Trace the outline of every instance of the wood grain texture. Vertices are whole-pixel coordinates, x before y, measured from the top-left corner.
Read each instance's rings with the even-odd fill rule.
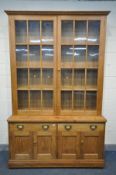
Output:
[[[84,159],[76,160],[66,160],[68,159],[60,160],[60,159],[55,161],[51,160],[53,161],[36,161],[38,160],[25,161],[25,160],[23,161],[9,160],[8,164],[9,168],[22,168],[29,167],[27,168],[33,167],[31,168],[42,167],[86,167],[90,168],[88,167],[97,168],[103,168],[105,163],[104,164],[104,160],[102,159],[97,159],[99,160],[94,159],[88,160],[90,159],[82,160]]]
[[[9,123],[10,141],[10,151],[9,149],[10,154],[9,167],[36,167],[44,167],[44,166],[48,167],[52,166],[53,167],[61,167],[59,166],[65,167],[69,166],[70,167],[89,167],[87,166],[96,167],[101,167],[104,165],[103,156],[104,131],[105,125],[102,123],[97,124],[93,123],[55,123],[25,123]],[[94,129],[90,126],[96,126]]]
[[[107,11],[34,11],[12,11],[6,10],[5,12],[9,15],[10,41],[10,50],[11,68],[12,86],[13,114],[8,118],[9,136],[9,161],[8,163],[10,168],[31,167],[104,167],[104,140],[106,119],[101,114],[102,105],[103,83],[104,52],[105,50],[105,40],[106,16],[111,12]],[[53,85],[49,87],[42,84],[39,87],[35,86],[33,90],[30,87],[30,69],[41,69],[40,81],[43,82],[43,69],[53,69]],[[29,40],[29,21],[40,21],[40,43],[31,43]],[[42,21],[52,21],[53,25],[53,43],[44,43],[42,40]],[[26,41],[23,43],[17,43],[15,33],[15,21],[25,21],[26,25]],[[74,40],[76,36],[75,30],[76,22],[80,21],[86,21],[86,41],[81,44]],[[89,21],[100,21],[100,41],[92,44],[91,37],[89,39]],[[27,50],[27,67],[25,67],[25,60],[23,65],[17,68],[16,59],[17,59],[16,52],[16,46],[26,46]],[[46,45],[53,46],[54,50],[52,65],[47,64],[43,64],[42,57],[42,47],[45,47]],[[95,46],[99,47],[99,57],[98,66],[87,63],[88,59],[88,47]],[[75,64],[74,48],[79,45],[86,46],[85,62],[84,64],[78,63]],[[29,50],[30,46],[37,46],[40,45],[40,64],[30,64]],[[26,68],[28,73],[27,80],[28,84],[27,87],[18,87],[17,79],[17,69],[22,69]],[[70,45],[73,50],[72,63],[62,63],[62,56],[61,47]],[[37,109],[35,110],[31,109],[31,99],[30,101],[31,91],[36,91],[40,91],[41,96],[40,99],[41,109]],[[84,87],[75,87],[74,81],[75,69],[83,69],[85,74]],[[74,109],[74,91],[84,91],[84,103],[83,109]],[[72,33],[73,39],[69,37],[66,41],[64,35],[62,38],[62,21],[72,21]],[[88,69],[94,69],[94,73],[98,71],[98,84],[95,88],[87,84],[87,79]],[[72,73],[71,86],[63,87],[61,73],[63,68],[67,69],[71,69]],[[71,92],[71,108],[63,109],[62,106],[61,93],[62,91]],[[44,105],[44,91],[53,91],[53,104],[51,109],[45,109]],[[87,109],[87,92],[96,92],[96,108]],[[27,91],[27,107],[26,109],[24,103],[24,109],[20,109],[18,103],[18,91],[22,92]],[[25,98],[21,96],[25,104]],[[47,100],[48,107],[50,100]],[[99,35],[97,39],[99,41]],[[93,105],[91,102],[90,106]],[[20,31],[18,35],[20,36]],[[93,39],[94,35],[92,35]],[[25,40],[25,36],[23,36]]]
[[[107,121],[106,120],[103,116],[59,116],[61,115],[57,116],[40,116],[24,115],[23,116],[17,115],[13,115],[9,117],[8,120],[9,123],[20,122],[33,122],[31,123],[36,122],[80,122],[78,123],[85,122],[99,122],[103,123]]]
[[[5,13],[9,15],[107,15],[111,12],[109,11],[15,11],[5,10]]]

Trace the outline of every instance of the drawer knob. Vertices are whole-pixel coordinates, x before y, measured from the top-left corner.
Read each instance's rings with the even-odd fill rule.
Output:
[[[97,125],[90,125],[90,129],[92,130],[96,130],[97,129]]]
[[[24,125],[17,125],[17,128],[20,130],[24,129]]]
[[[42,125],[43,130],[48,130],[49,129],[49,125]]]
[[[67,131],[71,130],[72,126],[70,125],[66,125],[64,126]]]

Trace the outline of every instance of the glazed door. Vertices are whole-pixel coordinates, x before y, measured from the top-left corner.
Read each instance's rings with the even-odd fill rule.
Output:
[[[77,132],[77,128],[75,124],[70,124],[66,123],[68,124],[59,124],[58,127],[58,159],[78,159],[80,156],[80,134],[81,133]]]
[[[38,130],[39,131],[34,133],[34,159],[43,160],[48,160],[55,159],[56,157],[56,125],[54,124],[50,124],[44,123],[46,124],[39,124]]]
[[[69,16],[71,17],[65,16],[60,16],[59,19],[59,45],[58,50],[59,48],[58,55],[58,84],[59,82],[58,91],[58,96],[59,102],[58,106],[59,114],[64,115],[77,115],[90,114],[97,115],[97,110],[99,105],[97,100],[98,98],[98,88],[100,88],[100,84],[98,84],[100,62],[100,47],[101,41],[100,39],[101,23],[100,19],[93,17],[81,17]],[[99,97],[100,99],[100,94]]]
[[[14,48],[15,48],[13,56],[14,56],[13,60],[13,64],[17,65],[16,66],[16,70],[13,66],[14,75],[15,87],[14,85],[15,90],[13,92],[15,100],[15,106],[14,110],[19,112],[19,114],[24,113],[35,113],[45,115],[53,115],[56,107],[55,103],[56,85],[56,17],[38,16],[33,17],[20,17],[15,18],[14,23],[15,43]]]
[[[81,155],[83,159],[101,159],[99,158],[103,159],[104,142],[104,139],[103,132],[96,132],[92,131],[94,132],[90,131],[92,132],[83,132],[81,136]]]

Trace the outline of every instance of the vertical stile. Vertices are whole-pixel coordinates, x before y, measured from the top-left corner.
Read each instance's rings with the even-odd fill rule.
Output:
[[[85,88],[84,92],[85,90],[84,95],[84,113],[86,110],[86,105],[87,101],[86,100],[87,86],[87,63],[88,49],[88,20],[86,20],[86,51],[85,64]]]
[[[10,28],[10,35],[11,33],[10,37],[11,47],[10,45],[11,54],[10,52],[11,67],[11,74],[12,84],[14,89],[14,93],[12,90],[13,105],[12,109],[14,114],[16,114],[18,110],[18,94],[17,79],[17,69],[18,69],[16,65],[16,43],[17,45],[16,40],[16,35],[15,20],[16,22],[15,17],[13,20],[13,17],[9,17],[9,26],[12,26],[13,26],[13,29],[11,29],[11,27]]]
[[[43,109],[43,91],[42,78],[43,78],[42,75],[43,66],[42,63],[42,20],[40,20],[40,88],[41,92],[40,90],[41,94],[41,112]]]
[[[73,58],[72,63],[73,61],[72,68],[72,110],[74,110],[74,65],[75,63],[74,64],[75,54],[74,56],[75,52],[74,48],[75,44],[75,39],[74,41],[75,37],[75,19],[73,19]]]
[[[58,89],[59,81],[59,70],[58,72],[59,66],[59,59],[58,52],[59,54],[58,49],[58,45],[60,46],[61,45],[56,43],[60,42],[59,41],[59,37],[58,38],[57,40],[57,36],[59,36],[59,35],[58,32],[58,26],[57,28],[58,22],[58,17],[56,17],[55,25],[55,29],[54,30],[56,31],[54,35],[55,41],[55,68],[57,68],[53,71],[56,71],[55,76],[56,77],[55,86],[56,91],[53,93],[57,93],[55,95],[55,114],[58,115],[59,113],[59,99],[58,101],[59,97],[59,87]],[[56,37],[55,35],[56,33]]]
[[[29,52],[29,20],[26,21],[27,31],[27,43],[26,41],[27,47],[27,59],[28,65],[27,63],[28,67],[28,109],[30,109],[30,65]]]
[[[57,60],[56,55],[57,55],[56,48],[56,41],[57,33],[56,20],[56,16],[55,19],[53,21],[53,50],[54,48],[53,53],[53,66],[54,64],[53,69],[53,86],[52,84],[53,88],[53,104],[54,114],[57,113],[56,100],[57,99],[56,97],[57,91],[56,89],[57,85],[56,87],[57,79],[56,72],[57,68],[56,65],[57,63],[56,58]]]
[[[57,114],[60,114],[61,108],[61,18],[59,18],[61,17],[57,18],[58,24],[58,30],[57,31],[58,37],[57,40],[58,38],[57,46],[58,51],[57,54],[58,52],[57,60],[58,58],[57,62],[58,66],[57,64],[57,81],[58,79],[57,88],[57,101],[58,99],[57,108]]]

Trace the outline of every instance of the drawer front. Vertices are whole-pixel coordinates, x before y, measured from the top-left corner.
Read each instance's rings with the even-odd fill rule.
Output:
[[[54,131],[56,128],[56,124],[48,123],[17,123],[13,124],[10,124],[10,131],[17,132],[27,132],[31,131],[32,132],[40,131],[44,132],[47,131]]]
[[[77,131],[77,124],[69,123],[65,123],[61,124],[58,124],[58,131],[67,132],[73,132]]]
[[[71,131],[75,132],[75,131],[79,132],[83,132],[98,131],[104,131],[104,126],[105,128],[104,124],[92,123],[75,123],[77,124],[71,123],[66,123],[62,124],[58,124],[58,130],[65,132],[68,131],[69,133],[69,131],[73,132]]]
[[[30,131],[34,132],[35,131],[52,131],[56,130],[56,126],[58,125],[58,130],[65,131],[76,131],[83,132],[88,131],[86,132],[93,131],[104,131],[105,126],[104,124],[94,123],[63,123],[59,124],[53,123],[12,123],[14,124],[10,124],[10,131],[28,131],[26,132]]]
[[[91,132],[92,131],[93,132],[98,131],[96,132],[103,131],[104,131],[104,126],[105,128],[104,124],[92,123],[88,123],[84,124],[80,123],[81,124],[77,124],[77,131],[84,132]]]

